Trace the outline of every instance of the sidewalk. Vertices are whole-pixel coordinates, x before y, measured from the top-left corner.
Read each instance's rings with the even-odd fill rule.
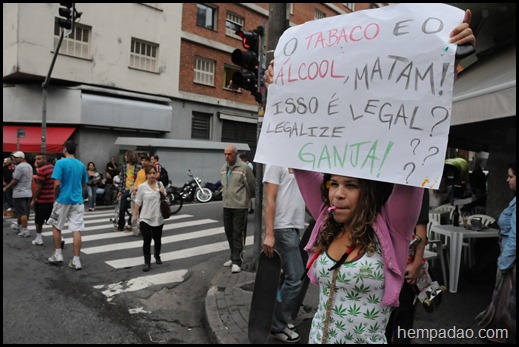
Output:
[[[440,307],[432,313],[428,313],[421,307],[417,308],[414,329],[425,329],[429,332],[444,332],[452,337],[431,339],[426,336],[412,341],[416,344],[486,344],[486,340],[474,338],[466,338],[473,332],[476,337],[479,329],[473,323],[474,316],[483,310],[490,301],[492,293],[494,279],[489,279],[488,283],[470,283],[469,279],[461,277],[458,293],[445,292]],[[205,300],[205,311],[208,329],[213,342],[219,344],[251,344],[248,340],[248,321],[250,304],[255,277],[255,273],[243,270],[237,274],[232,274],[229,268],[223,268],[215,274]],[[301,336],[300,344],[307,344],[311,321],[318,302],[318,286],[310,284],[304,304],[311,307],[311,311],[305,312],[301,307],[300,314],[293,323],[296,325],[296,330]],[[269,344],[282,343],[270,336],[266,343]]]

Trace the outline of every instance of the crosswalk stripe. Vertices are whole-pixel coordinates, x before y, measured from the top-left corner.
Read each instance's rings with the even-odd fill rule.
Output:
[[[199,231],[193,232],[184,233],[184,234],[162,237],[161,241],[163,246],[166,244],[176,242],[187,240],[200,238],[224,233],[224,227],[219,227],[217,228],[207,229]],[[143,243],[142,239],[137,241],[125,242],[95,247],[84,248],[83,247],[81,251],[86,254],[93,254],[111,251],[121,250],[135,248],[141,248]]]
[[[111,222],[108,227],[106,224],[105,224],[87,227],[86,226],[83,232],[84,232],[96,230],[100,230],[112,227],[114,226]],[[181,219],[183,218],[194,217],[191,215],[176,215],[169,218],[168,221]],[[62,235],[67,234],[71,234],[71,232],[68,228],[68,224],[66,224],[65,227],[66,229],[62,230]],[[44,231],[42,233],[43,236],[51,236],[52,234],[52,230],[47,231]],[[44,230],[45,230],[45,227],[50,228],[52,227],[51,226],[44,226]],[[91,224],[93,223],[85,223],[85,225]]]
[[[184,281],[187,270],[183,269],[154,275],[139,277],[107,285],[97,285],[93,288],[103,290],[101,293],[107,297],[107,301],[111,301],[115,295],[125,292],[132,292],[147,288],[154,285],[171,283]]]
[[[227,241],[226,241],[202,245],[182,250],[165,253],[161,253],[161,258],[163,262],[173,260],[179,259],[183,259],[196,256],[224,251],[229,249],[229,245]],[[143,264],[143,256],[130,258],[120,259],[110,261],[106,261],[106,264],[115,268],[126,268],[141,265]],[[246,237],[246,246],[253,244],[253,236]]]

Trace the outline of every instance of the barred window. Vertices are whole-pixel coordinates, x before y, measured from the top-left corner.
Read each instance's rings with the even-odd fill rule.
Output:
[[[210,140],[211,122],[212,114],[208,113],[197,112],[193,111],[192,116],[191,139],[197,139]]]
[[[132,38],[131,44],[130,61],[130,67],[134,68],[154,72],[158,71],[157,57],[158,59],[158,44],[155,44]]]
[[[355,11],[355,3],[343,3],[343,5],[352,11]]]
[[[195,58],[194,82],[211,86],[214,86],[215,62],[216,61],[198,57]]]
[[[91,59],[90,46],[90,42],[91,28],[81,24],[75,23],[74,31],[67,37],[64,37],[59,53],[61,54],[87,59]],[[64,29],[59,26],[56,19],[54,29],[54,47],[57,47],[60,38],[61,32]]]
[[[227,12],[226,19],[226,35],[231,36],[233,37],[242,40],[239,36],[235,34],[236,31],[241,30],[244,24],[244,18],[233,13],[229,12]]]
[[[314,19],[321,19],[326,17],[325,13],[317,9],[315,11],[315,15]]]

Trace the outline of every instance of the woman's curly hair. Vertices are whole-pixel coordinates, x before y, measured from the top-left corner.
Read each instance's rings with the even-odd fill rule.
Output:
[[[388,198],[392,191],[393,185],[388,183],[374,181],[363,179],[359,179],[360,191],[360,195],[352,221],[350,238],[352,243],[357,245],[371,256],[375,251],[375,245],[376,241],[374,232],[371,226],[375,220],[377,215]],[[334,239],[344,231],[344,224],[336,222],[331,213],[324,223],[314,247],[316,251],[326,250]],[[324,174],[321,188],[323,201],[330,207],[328,183],[331,177],[331,174]]]

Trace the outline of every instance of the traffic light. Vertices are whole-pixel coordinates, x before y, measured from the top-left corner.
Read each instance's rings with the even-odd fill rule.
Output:
[[[64,36],[68,36],[74,29],[75,21],[81,17],[82,13],[77,11],[75,8],[75,3],[60,3],[59,14],[62,18],[58,18],[58,25],[64,29]]]
[[[234,88],[239,87],[249,91],[255,98],[258,103],[262,103],[261,82],[260,74],[261,72],[261,62],[264,28],[263,26],[258,26],[255,30],[249,31],[238,30],[234,33],[242,38],[242,43],[246,51],[239,49],[234,50],[231,56],[232,62],[244,69],[240,72],[235,72],[232,77],[233,85]]]

